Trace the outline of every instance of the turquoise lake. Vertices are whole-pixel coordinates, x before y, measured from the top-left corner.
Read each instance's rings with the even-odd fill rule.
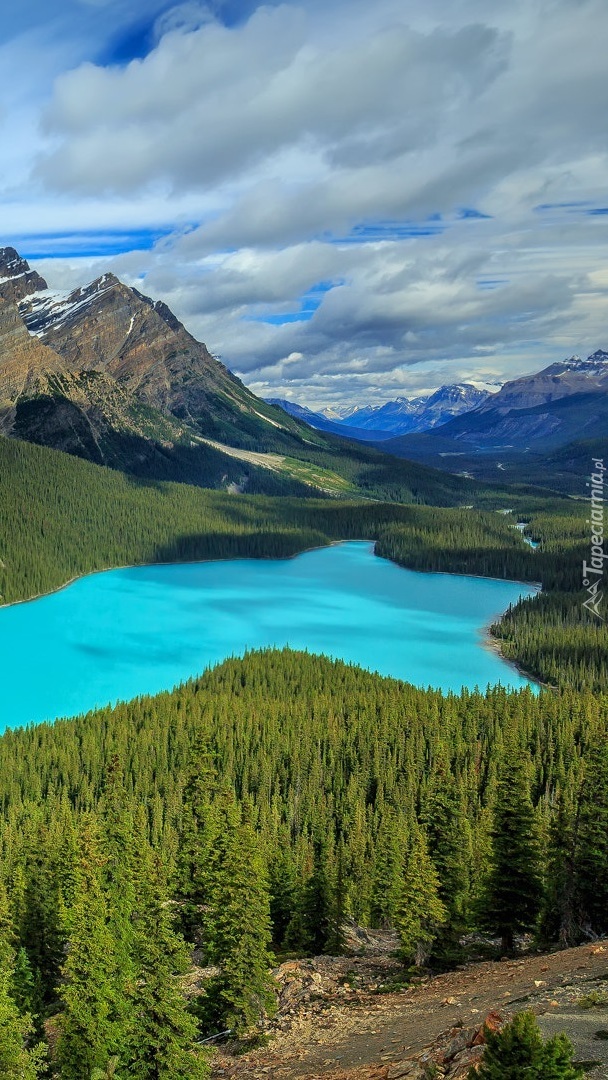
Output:
[[[485,644],[484,628],[520,597],[533,594],[534,588],[514,582],[408,571],[375,556],[369,542],[347,542],[285,560],[244,560],[140,567],[114,570],[88,576],[49,596],[0,609],[0,654],[2,658],[2,709],[0,728],[74,715],[104,704],[170,688],[226,658],[262,647],[287,645],[356,663],[367,669],[447,691],[498,684],[519,688],[529,683]]]

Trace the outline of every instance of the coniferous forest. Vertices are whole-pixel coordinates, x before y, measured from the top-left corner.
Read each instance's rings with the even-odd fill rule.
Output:
[[[376,541],[377,553],[415,569],[474,573],[543,583],[542,593],[514,607],[494,630],[506,655],[547,684],[540,692],[491,689],[446,696],[309,654],[269,651],[229,661],[181,688],[70,720],[4,733],[0,744],[0,1075],[10,1078],[54,1077],[58,1080],[194,1080],[209,1072],[204,1040],[223,1030],[248,1038],[274,1007],[273,957],[341,952],[345,921],[397,929],[404,966],[448,967],[461,961],[473,930],[508,954],[526,933],[544,947],[576,943],[608,931],[608,640],[606,629],[581,609],[580,568],[587,541],[584,505],[524,493],[510,503],[540,546],[533,552],[498,505],[479,510],[361,502],[232,497],[175,485],[145,484],[51,452],[14,443],[10,473],[4,469],[0,550],[3,599],[12,602],[58,586],[79,573],[121,563],[219,557],[288,555],[331,540],[367,537]]]

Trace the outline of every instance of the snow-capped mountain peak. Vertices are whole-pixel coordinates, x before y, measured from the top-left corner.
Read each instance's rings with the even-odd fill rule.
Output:
[[[477,408],[489,395],[488,391],[467,383],[442,386],[433,393],[410,398],[402,396],[381,404],[371,404],[345,408],[335,408],[319,411],[316,415],[331,421],[342,429],[347,437],[352,430],[370,433],[369,438],[374,439],[375,433],[384,438],[407,433],[429,430],[464,412]],[[279,402],[288,412],[317,426],[316,422],[303,414],[307,411],[293,402]],[[268,399],[276,403],[276,399]]]

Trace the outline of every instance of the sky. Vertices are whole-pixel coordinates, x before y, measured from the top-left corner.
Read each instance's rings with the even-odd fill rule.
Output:
[[[110,270],[149,295],[166,301],[188,328],[258,393],[318,407],[380,402],[466,380],[490,386],[570,355],[608,347],[608,6],[604,0],[370,0],[298,0],[260,5],[253,0],[189,0],[176,4],[153,0],[32,0],[0,7],[2,166],[0,170],[0,245],[12,244],[40,270],[53,288],[71,288]]]

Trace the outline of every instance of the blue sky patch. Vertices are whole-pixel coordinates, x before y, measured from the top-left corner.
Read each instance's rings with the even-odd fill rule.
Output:
[[[461,220],[491,220],[492,216],[481,212],[473,208],[466,207],[460,209],[457,216]]]
[[[358,244],[375,243],[383,241],[398,241],[404,239],[438,235],[444,232],[448,226],[440,214],[433,214],[423,221],[419,222],[411,221],[382,221],[361,223],[353,227],[350,233],[344,236],[336,236],[326,237],[331,243],[340,244]]]
[[[344,279],[328,280],[318,282],[300,296],[298,301],[299,309],[291,312],[263,312],[245,316],[246,321],[254,321],[279,326],[289,323],[304,322],[310,321],[322,302],[324,296],[333,289],[345,284]]]
[[[149,54],[156,44],[153,31],[155,19],[146,18],[126,29],[111,40],[96,58],[96,62],[102,66],[119,65],[125,65],[135,59],[142,59]]]
[[[498,288],[503,285],[508,283],[508,278],[482,278],[477,280],[477,288],[485,290],[492,290]]]
[[[564,210],[568,212],[583,210],[590,203],[586,200],[569,201],[538,204],[533,208],[534,212],[540,213],[544,213],[556,210]]]
[[[66,235],[62,233],[51,233],[32,236],[8,236],[5,241],[18,249],[25,259],[64,258],[95,256],[100,257],[121,254],[135,250],[144,251],[151,250],[158,241],[171,233],[171,229],[144,229],[131,231],[115,230],[88,231]]]

